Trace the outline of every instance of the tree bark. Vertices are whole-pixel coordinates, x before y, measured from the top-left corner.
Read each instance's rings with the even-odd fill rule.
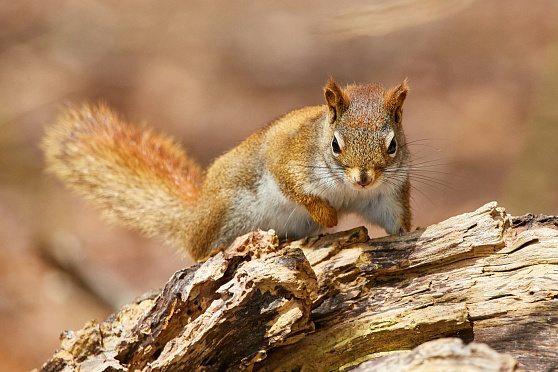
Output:
[[[159,293],[143,296],[100,323],[91,320],[81,331],[62,333],[60,350],[42,366],[41,371],[239,371],[318,371],[341,370],[370,371],[450,370],[463,371],[511,371],[516,368],[545,371],[558,367],[558,217],[533,216],[511,217],[493,202],[476,210],[408,234],[369,239],[365,227],[281,244],[272,232],[257,231],[239,238],[229,247],[204,262],[177,272]]]

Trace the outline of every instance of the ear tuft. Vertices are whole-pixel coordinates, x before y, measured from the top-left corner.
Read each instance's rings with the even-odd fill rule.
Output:
[[[387,111],[395,113],[398,110],[400,110],[407,95],[409,90],[407,83],[409,78],[406,78],[400,85],[394,88],[388,92],[384,101],[384,107]]]
[[[344,91],[338,86],[331,77],[324,89],[324,95],[328,106],[329,112],[329,122],[332,123],[336,121],[347,109],[350,103],[348,98]]]

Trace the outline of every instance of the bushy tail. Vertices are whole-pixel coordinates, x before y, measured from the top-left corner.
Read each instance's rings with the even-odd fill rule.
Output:
[[[106,106],[82,104],[68,109],[59,117],[55,125],[47,129],[43,144],[48,172],[57,176],[68,186],[94,205],[101,208],[104,216],[110,223],[138,230],[145,236],[161,236],[172,244],[180,244],[184,223],[198,196],[202,180],[201,168],[185,155],[185,151],[170,138],[155,134],[150,130],[132,125],[123,121]]]

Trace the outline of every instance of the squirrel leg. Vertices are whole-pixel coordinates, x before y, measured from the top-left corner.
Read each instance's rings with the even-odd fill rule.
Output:
[[[338,221],[337,215],[337,211],[332,207],[323,199],[316,196],[311,196],[303,203],[309,212],[312,218],[321,225],[327,227],[333,227],[337,225]]]

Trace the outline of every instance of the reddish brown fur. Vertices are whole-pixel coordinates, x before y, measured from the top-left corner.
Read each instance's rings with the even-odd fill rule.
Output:
[[[202,176],[202,171],[171,138],[155,134],[150,130],[132,125],[122,120],[105,105],[91,106],[85,104],[78,108],[70,108],[59,121],[64,123],[73,134],[70,138],[64,139],[76,142],[78,148],[84,149],[86,154],[96,154],[100,159],[109,158],[116,164],[128,168],[139,175],[155,179],[169,184],[168,188],[184,201],[196,200],[201,186]]]
[[[326,99],[330,113],[330,123],[332,123],[347,110],[350,105],[350,99],[346,94],[335,82],[332,78],[330,78],[324,90],[324,95]]]
[[[388,92],[384,100],[384,109],[390,112],[394,112],[398,107],[402,106],[403,102],[407,95],[409,90],[407,85],[408,79],[405,79],[402,84],[401,84]]]
[[[401,107],[408,90],[406,82],[389,91],[377,85],[353,85],[343,90],[331,79],[323,90],[327,105],[305,108],[291,112],[257,131],[236,147],[218,158],[208,169],[204,181],[200,169],[173,140],[124,122],[104,105],[96,106],[85,105],[71,108],[59,118],[58,124],[48,129],[43,145],[45,151],[48,171],[56,175],[94,204],[103,208],[105,216],[110,222],[138,229],[146,235],[163,235],[167,240],[185,248],[194,259],[202,259],[220,245],[227,245],[237,236],[259,227],[249,214],[253,206],[250,201],[263,184],[274,194],[305,207],[313,220],[326,227],[337,226],[337,210],[325,199],[308,188],[317,181],[309,169],[324,160],[324,154],[331,156],[331,142],[336,129],[364,129],[367,135],[351,139],[352,150],[345,153],[343,159],[348,165],[381,167],[386,163],[385,144],[374,139],[381,123],[392,122],[396,111]],[[398,195],[402,213],[400,226],[410,230],[409,185],[407,178]],[[405,144],[404,134],[400,128],[395,128],[398,143]],[[403,147],[397,158],[403,164],[408,157]],[[272,177],[276,185],[268,185],[266,177]],[[265,205],[259,207],[258,212],[269,208]]]
[[[177,243],[173,226],[181,223],[179,216],[197,199],[201,185],[202,174],[201,170],[172,139],[129,124],[122,120],[105,105],[94,106],[85,104],[80,106],[71,107],[60,116],[58,124],[48,129],[43,144],[46,157],[47,171],[63,179],[72,188],[84,196],[87,200],[104,209],[104,215],[110,222],[138,229],[149,236],[162,234]],[[157,210],[163,204],[168,206],[168,210]]]

